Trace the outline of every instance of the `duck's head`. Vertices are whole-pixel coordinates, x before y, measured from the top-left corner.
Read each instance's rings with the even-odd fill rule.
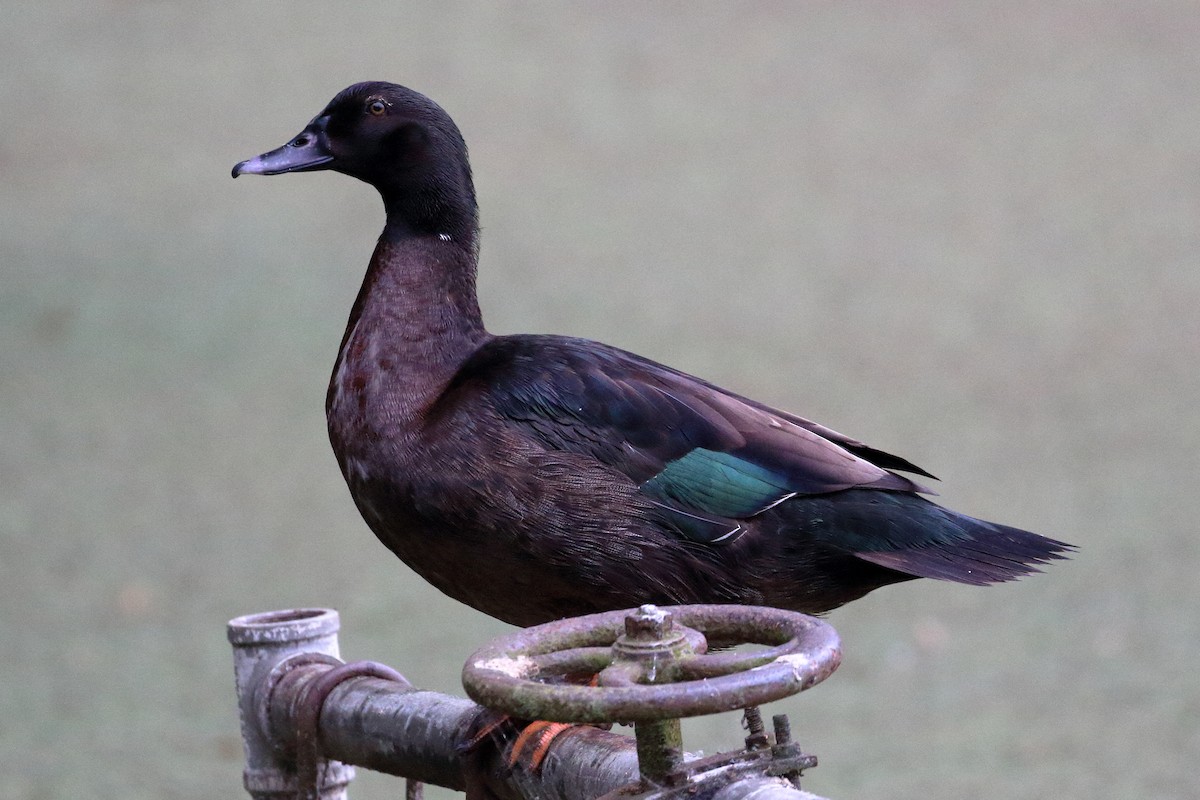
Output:
[[[446,112],[432,100],[406,87],[384,82],[363,82],[342,90],[299,134],[283,146],[234,165],[232,177],[247,174],[272,175],[293,172],[332,170],[355,177],[376,187],[383,197],[390,222],[419,231],[463,235],[462,225],[473,230],[477,211],[466,146],[458,128]]]

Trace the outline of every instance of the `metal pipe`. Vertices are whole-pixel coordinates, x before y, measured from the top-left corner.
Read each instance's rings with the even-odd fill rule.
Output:
[[[688,757],[683,755],[682,774],[667,787],[656,782],[639,785],[637,746],[632,738],[589,727],[573,727],[560,734],[536,773],[506,764],[504,748],[473,741],[486,710],[469,700],[413,688],[408,682],[348,673],[344,679],[329,673],[339,666],[336,611],[321,609],[302,609],[239,617],[229,623],[246,756],[245,786],[255,800],[276,800],[301,796],[296,764],[306,703],[326,690],[331,679],[342,679],[326,695],[317,712],[317,746],[324,759],[316,770],[320,800],[344,800],[356,765],[469,793],[467,798],[491,795],[500,800],[586,800],[624,789],[622,796],[662,800],[820,800],[783,780],[763,777],[762,773],[719,776],[722,770],[687,775]]]
[[[351,677],[331,690],[319,713],[318,746],[325,759],[319,769],[321,800],[343,800],[354,771],[349,763],[462,791],[472,782],[480,782],[502,800],[520,800],[535,793],[545,800],[574,800],[602,795],[639,780],[634,739],[589,727],[571,728],[556,738],[554,747],[535,776],[509,767],[491,742],[472,748],[472,734],[484,709],[468,700],[434,692],[415,690],[409,684],[369,677]],[[338,666],[338,613],[327,609],[299,609],[239,617],[228,624],[228,637],[234,649],[235,675],[246,761],[245,788],[257,800],[297,797],[296,758],[299,743],[298,718],[305,698],[319,677]]]
[[[733,782],[715,794],[711,800],[824,800],[821,797],[797,788],[785,780],[777,778],[751,777]]]
[[[333,689],[320,714],[319,741],[321,752],[332,759],[461,791],[478,781],[503,800],[520,800],[533,794],[546,800],[575,800],[602,795],[638,781],[636,745],[630,738],[592,728],[572,728],[557,736],[553,749],[535,776],[506,765],[502,750],[486,742],[472,750],[472,731],[484,709],[467,700],[429,691],[419,691],[376,678],[353,678]],[[307,664],[290,671],[271,693],[268,712],[271,738],[288,750],[296,746],[295,708],[312,683],[331,667],[323,664]]]
[[[228,623],[227,634],[234,651],[235,682],[238,698],[243,743],[246,761],[243,777],[245,789],[256,800],[276,800],[283,797],[296,797],[299,789],[294,761],[278,749],[264,714],[266,710],[265,697],[284,675],[279,666],[289,663],[296,667],[302,660],[325,663],[327,669],[339,663],[337,634],[340,624],[337,612],[330,609],[294,609],[238,617]],[[354,776],[354,768],[334,761],[326,761],[320,773],[318,789],[321,800],[346,800],[346,787]]]
[[[560,735],[536,774],[506,765],[503,749],[489,746],[470,752],[471,732],[483,709],[470,701],[434,692],[417,690],[376,678],[353,678],[333,689],[320,714],[319,749],[327,758],[470,793],[471,786],[484,786],[500,800],[523,800],[532,796],[544,800],[578,800],[598,797],[639,784],[637,746],[632,738],[585,726],[571,728]],[[311,685],[334,666],[322,663],[305,663],[290,670],[273,687],[265,715],[269,720],[269,734],[277,751],[293,752],[297,744],[296,709]],[[820,800],[781,779],[746,777],[732,780],[721,792],[721,800]],[[644,797],[688,795],[687,782],[656,791],[653,784],[643,787]]]

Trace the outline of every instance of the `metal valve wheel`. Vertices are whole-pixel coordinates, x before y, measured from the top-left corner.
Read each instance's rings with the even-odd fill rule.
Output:
[[[495,640],[475,652],[464,667],[463,684],[469,696],[478,703],[516,718],[564,722],[645,722],[717,713],[755,706],[795,694],[825,679],[837,668],[841,658],[839,637],[831,626],[810,616],[777,609],[732,605],[695,605],[608,612],[532,627]],[[599,686],[580,686],[565,681],[568,675],[596,675]],[[757,651],[709,651],[743,644],[765,645]]]

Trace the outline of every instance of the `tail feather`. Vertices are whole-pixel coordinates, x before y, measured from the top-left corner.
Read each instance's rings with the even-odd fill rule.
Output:
[[[858,558],[907,574],[980,586],[1009,581],[1041,571],[1037,566],[1068,557],[1067,553],[1075,549],[1072,545],[1012,527],[982,521],[956,514],[962,537],[941,537],[900,549],[879,551],[857,552]]]
[[[812,541],[905,575],[980,585],[1009,581],[1040,571],[1037,567],[1068,556],[1074,546],[1020,529],[963,515],[910,492],[851,489],[827,494],[792,498],[766,513],[777,515],[782,529],[803,530]]]

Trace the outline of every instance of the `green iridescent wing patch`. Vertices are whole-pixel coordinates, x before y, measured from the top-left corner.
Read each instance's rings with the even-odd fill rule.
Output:
[[[769,469],[726,452],[697,448],[669,463],[662,471],[641,485],[642,490],[651,496],[695,510],[733,519],[748,518],[794,495],[795,491],[789,487],[785,477]]]

